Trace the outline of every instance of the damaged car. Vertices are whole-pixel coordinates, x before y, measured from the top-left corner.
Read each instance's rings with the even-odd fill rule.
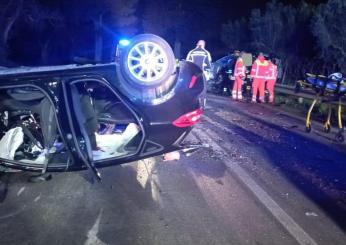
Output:
[[[160,37],[149,34],[142,34],[135,37],[125,44],[118,44],[114,62],[106,64],[92,64],[37,67],[6,68],[0,70],[0,167],[5,168],[44,173],[90,169],[100,179],[99,168],[130,162],[182,149],[189,148],[183,142],[195,123],[199,121],[202,113],[201,99],[204,88],[203,74],[199,67],[188,61],[181,61],[177,64],[172,50],[168,43]]]

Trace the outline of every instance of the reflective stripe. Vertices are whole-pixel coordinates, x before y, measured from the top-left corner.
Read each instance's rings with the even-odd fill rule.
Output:
[[[245,66],[243,64],[243,60],[240,58],[238,58],[236,63],[235,66],[235,71],[234,76],[241,76],[245,77]]]
[[[260,60],[256,59],[256,61],[255,61],[257,65],[262,66],[268,66],[269,65],[268,61],[264,60],[262,63]]]
[[[260,60],[256,59],[254,63],[252,68],[251,75],[254,78],[261,78],[265,79],[268,71],[267,72],[267,68],[269,64],[266,60],[262,62]],[[266,70],[263,70],[264,69]],[[265,74],[262,74],[263,73]]]
[[[278,73],[277,70],[277,66],[272,63],[270,63],[268,70],[268,75],[267,79],[276,80],[277,78]]]

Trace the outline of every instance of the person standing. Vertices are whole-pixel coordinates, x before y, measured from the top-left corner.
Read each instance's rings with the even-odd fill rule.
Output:
[[[243,53],[241,52],[238,57],[234,68],[234,76],[235,80],[233,86],[232,94],[232,98],[236,100],[242,100],[242,90],[243,80],[244,80],[246,75],[245,72],[245,68],[242,56]]]
[[[250,75],[253,80],[252,85],[252,102],[255,103],[257,102],[257,97],[259,91],[259,101],[263,103],[264,101],[264,89],[268,71],[268,61],[266,61],[264,55],[260,52],[257,58],[253,63]]]
[[[188,53],[186,60],[194,63],[198,66],[199,66],[205,75],[205,69],[211,69],[211,63],[212,61],[210,53],[205,48],[206,43],[205,42],[204,40],[199,40],[196,47]]]
[[[269,61],[268,68],[267,87],[269,94],[269,103],[273,103],[274,101],[274,89],[277,79],[278,73],[278,69],[276,64],[275,59],[273,59]]]
[[[192,62],[201,68],[202,72],[203,72],[204,82],[204,90],[201,95],[200,98],[202,105],[203,109],[206,105],[206,89],[207,85],[206,82],[208,78],[207,69],[211,70],[211,63],[212,61],[210,53],[205,48],[206,44],[204,40],[199,40],[196,47],[188,53],[186,60]]]

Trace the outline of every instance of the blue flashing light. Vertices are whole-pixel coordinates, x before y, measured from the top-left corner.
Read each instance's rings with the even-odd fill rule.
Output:
[[[126,39],[121,39],[119,42],[120,45],[124,46],[128,46],[130,44],[130,40]]]

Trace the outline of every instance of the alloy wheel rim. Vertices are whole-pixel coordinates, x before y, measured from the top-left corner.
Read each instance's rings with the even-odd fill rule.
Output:
[[[128,54],[128,58],[127,62],[128,68],[132,76],[141,81],[149,84],[163,77],[168,69],[168,58],[166,54],[161,46],[155,43],[151,42],[140,42],[132,47]]]

